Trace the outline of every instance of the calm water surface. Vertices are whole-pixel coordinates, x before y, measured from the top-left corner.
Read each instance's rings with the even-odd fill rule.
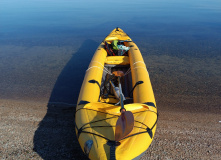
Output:
[[[114,0],[110,1],[96,0],[33,0],[29,1],[23,0],[0,0],[0,70],[1,74],[0,81],[0,98],[48,100],[50,96],[50,101],[61,101],[75,103],[72,97],[77,97],[85,71],[97,47],[106,35],[116,27],[120,27],[131,36],[140,48],[147,64],[151,68],[150,72],[153,73],[154,84],[158,84],[156,75],[162,75],[160,71],[166,67],[168,71],[178,65],[174,63],[174,57],[178,58],[176,61],[183,59],[183,64],[193,61],[189,66],[182,65],[187,71],[195,61],[196,59],[199,66],[195,66],[194,74],[204,76],[216,76],[220,78],[220,72],[213,70],[220,70],[219,62],[221,53],[221,0],[198,0],[194,1],[188,0],[145,0],[129,1],[124,0],[120,1]],[[202,68],[209,62],[213,65],[208,69]],[[183,69],[177,70],[177,76],[183,71]],[[169,56],[169,62],[164,56]],[[212,82],[214,86],[218,82]],[[173,65],[171,69],[167,67]],[[158,92],[157,86],[155,89]]]

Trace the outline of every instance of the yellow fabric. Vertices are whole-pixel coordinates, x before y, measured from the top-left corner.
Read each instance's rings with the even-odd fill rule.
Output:
[[[108,56],[107,58],[106,56],[105,64],[109,64],[122,65],[126,65],[130,64],[129,61],[129,57],[127,56]]]
[[[123,56],[111,56],[107,57],[107,53],[104,47],[104,43],[102,42],[96,51],[86,72],[79,96],[78,103],[81,101],[87,101],[90,103],[86,104],[78,105],[76,109],[77,110],[75,119],[78,129],[82,127],[84,131],[90,132],[105,137],[110,140],[114,140],[115,128],[116,122],[120,114],[120,106],[116,106],[112,104],[104,103],[109,102],[115,103],[117,100],[110,96],[107,100],[100,98],[100,103],[99,101],[100,89],[98,83],[89,83],[88,80],[96,80],[100,85],[105,64],[119,64],[123,65],[130,64],[132,77],[133,87],[137,81],[144,81],[144,83],[137,86],[133,91],[134,99],[134,103],[125,105],[126,110],[133,113],[135,121],[133,131],[128,135],[132,135],[137,133],[146,131],[147,125],[150,129],[154,126],[152,130],[154,136],[156,128],[155,123],[157,119],[157,108],[143,104],[141,103],[152,102],[156,105],[153,92],[148,73],[141,54],[138,48],[134,42],[129,42],[125,45],[129,46],[133,45],[129,51],[129,57]],[[120,145],[116,147],[116,160],[127,160],[132,159],[138,156],[146,150],[152,142],[153,138],[151,138],[147,132],[121,140]],[[82,149],[84,152],[84,145],[87,140],[93,140],[93,144],[88,157],[93,160],[105,160],[110,158],[110,146],[107,145],[107,140],[95,135],[82,132],[79,137],[79,142]],[[131,40],[129,36],[120,29],[117,32],[115,28],[105,39],[105,41],[114,39],[121,40]],[[97,126],[106,126],[104,127],[95,127]],[[78,134],[78,130],[76,129],[76,134]]]

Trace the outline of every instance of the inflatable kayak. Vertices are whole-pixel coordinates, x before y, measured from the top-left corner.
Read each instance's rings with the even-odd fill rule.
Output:
[[[99,46],[96,51],[85,74],[84,80],[80,92],[78,99],[75,117],[75,128],[77,137],[83,152],[87,155],[89,159],[96,160],[116,159],[120,160],[139,159],[148,148],[152,141],[155,133],[157,120],[158,118],[157,109],[153,92],[148,72],[139,49],[129,36],[120,28],[116,28],[109,34]]]

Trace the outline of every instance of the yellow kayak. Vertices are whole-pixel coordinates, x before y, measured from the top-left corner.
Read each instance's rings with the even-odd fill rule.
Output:
[[[152,141],[155,133],[158,116],[156,104],[149,76],[147,69],[139,49],[129,36],[120,28],[116,28],[109,34],[99,46],[96,51],[85,74],[84,80],[80,92],[78,99],[75,118],[76,128],[75,128],[77,137],[83,152],[87,155],[89,159],[96,160],[105,160],[113,159],[122,160],[139,159],[148,148]],[[120,137],[116,138],[117,132],[124,132]],[[123,123],[120,127],[120,129],[116,127],[119,123],[118,121]],[[120,72],[121,74],[117,80],[116,72]],[[123,106],[126,112],[120,110]],[[125,130],[130,130],[126,134]],[[126,119],[120,119],[125,116]],[[130,115],[124,114],[125,113],[130,113]]]

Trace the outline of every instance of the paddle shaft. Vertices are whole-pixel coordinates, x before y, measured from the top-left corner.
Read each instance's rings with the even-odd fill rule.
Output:
[[[120,81],[120,77],[122,76],[118,76],[119,87],[120,97],[120,101],[121,107],[120,112],[121,114],[117,121],[115,131],[115,141],[118,141],[125,137],[133,130],[134,124],[134,117],[131,111],[126,111],[126,109],[124,107],[124,103],[122,89]]]
[[[120,94],[120,98],[121,110],[124,110],[125,111],[123,100],[122,89],[120,81],[120,76],[118,76],[119,88]]]

